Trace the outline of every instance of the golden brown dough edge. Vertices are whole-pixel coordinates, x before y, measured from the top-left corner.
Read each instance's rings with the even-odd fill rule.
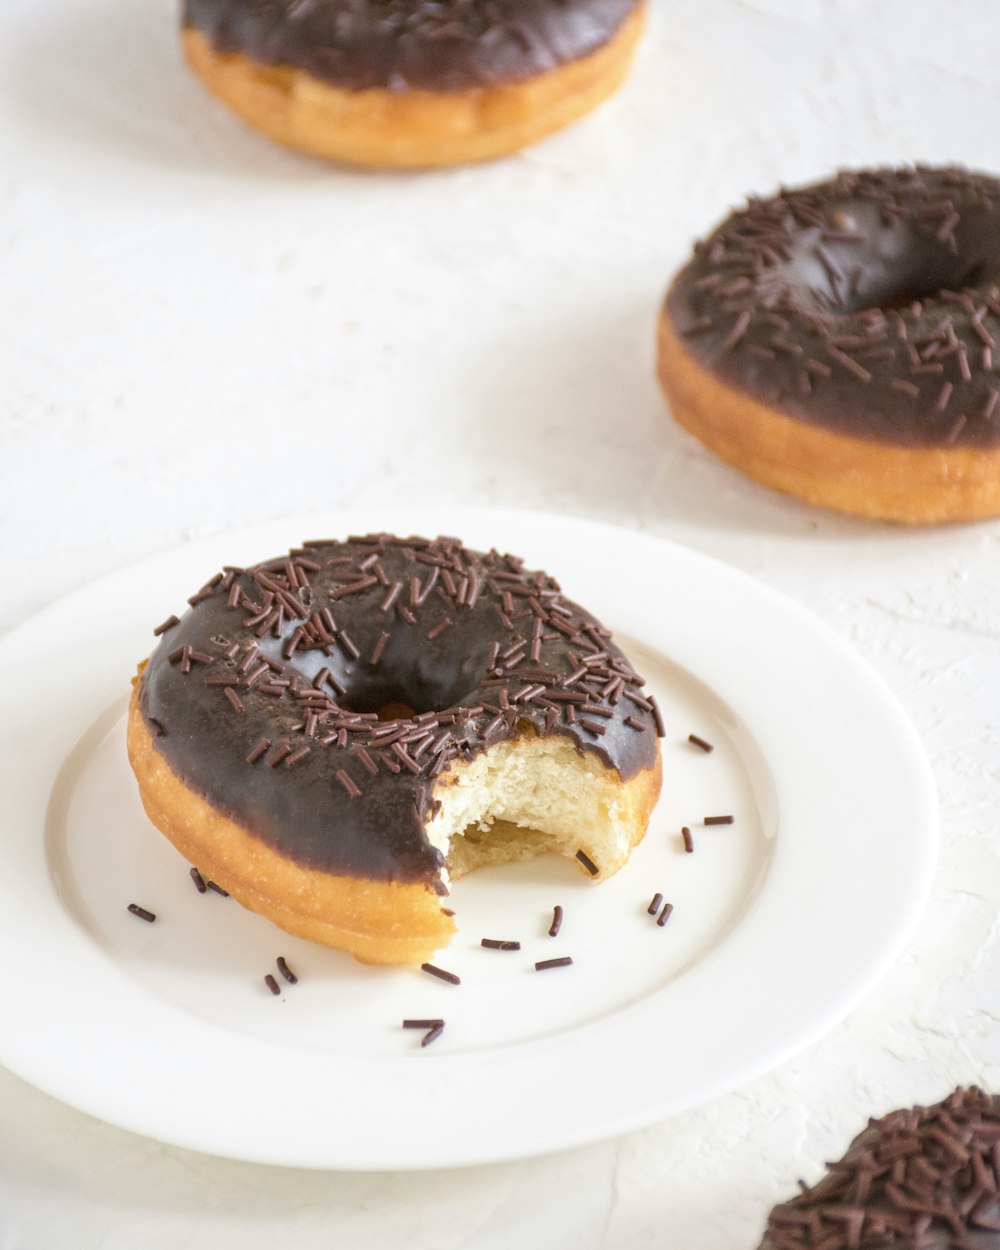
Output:
[[[420,964],[450,942],[457,926],[432,888],[426,885],[364,880],[305,869],[281,855],[186,786],[157,749],[140,710],[139,695],[144,661],[134,681],[127,726],[127,750],[148,818],[188,860],[250,910],[259,913],[289,933],[348,952],[362,962],[373,964]],[[625,783],[614,781],[629,828],[629,844],[617,862],[603,864],[598,881],[621,868],[644,835],[662,785],[662,759],[658,750],[655,766]],[[438,786],[456,785],[461,772],[453,769],[444,772]]]
[[[426,885],[362,880],[304,869],[277,852],[209,804],[177,778],[155,746],[139,708],[139,678],[135,679],[129,708],[127,738],[129,759],[139,784],[140,795],[149,819],[202,874],[218,883],[247,908],[262,915],[291,934],[347,951],[365,963],[398,964],[422,962],[449,941],[455,930],[454,920],[443,911],[440,898]]]
[[[658,324],[658,376],[675,419],[722,459],[765,485],[812,503],[859,516],[913,525],[982,519],[1000,515],[1000,449],[970,448],[916,448],[887,445],[846,436],[793,419],[726,385],[697,363],[685,349],[663,309]]]
[[[386,168],[423,168],[492,159],[519,150],[592,110],[618,87],[626,75],[645,20],[645,4],[640,4],[608,42],[592,54],[522,82],[452,93],[417,90],[395,93],[380,89],[352,90],[335,87],[291,66],[266,67],[239,53],[217,53],[207,37],[193,27],[182,28],[182,43],[187,62],[212,93],[246,121],[282,144],[343,163]]]

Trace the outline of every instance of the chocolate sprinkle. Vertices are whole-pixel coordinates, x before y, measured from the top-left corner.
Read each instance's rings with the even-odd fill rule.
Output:
[[[555,905],[553,912],[553,916],[551,924],[548,930],[548,934],[551,938],[557,936],[561,928],[563,917],[563,909],[561,905]]]
[[[663,893],[657,892],[653,897],[647,909],[647,913],[654,916],[659,910],[663,902]]]
[[[130,903],[127,908],[130,913],[147,922],[151,923],[156,920],[156,915],[135,903]]]
[[[280,987],[272,974],[266,974],[264,978],[265,983],[272,994],[276,996],[281,994]]]
[[[279,972],[286,981],[291,984],[297,984],[298,978],[294,972],[290,969],[284,957],[280,956],[276,960],[276,965]]]
[[[502,940],[483,938],[481,941],[481,947],[503,951],[516,951],[521,949],[521,943],[516,940]]]
[[[574,960],[569,956],[564,956],[538,961],[534,964],[535,971],[540,971],[558,967],[563,967],[572,965]]]
[[[457,974],[447,971],[429,963],[420,964],[421,970],[450,984],[458,985],[462,982]]]
[[[687,853],[693,853],[694,849],[694,843],[691,831],[688,826],[682,826],[681,833],[685,851]]]
[[[253,764],[265,754],[270,748],[271,742],[268,738],[263,738],[246,757],[247,764]]]
[[[437,1019],[404,1019],[401,1026],[405,1029],[427,1029],[426,1035],[421,1039],[421,1049],[439,1038],[444,1031],[445,1023],[444,1019]]]
[[[206,887],[216,893],[223,897],[229,897],[229,892],[212,880],[206,880]]]
[[[576,854],[576,858],[583,866],[591,876],[597,876],[600,870],[583,850],[578,850]]]
[[[657,926],[661,927],[664,926],[672,913],[674,909],[672,904],[668,902],[664,904],[656,922]]]
[[[713,745],[697,735],[693,733],[688,735],[688,742],[697,747],[706,753],[711,753],[714,749]]]
[[[716,815],[714,816],[708,816],[704,817],[703,824],[707,826],[730,825],[734,823],[734,819],[733,815]]]
[[[370,665],[377,665],[382,656],[391,636],[388,631],[383,631],[379,636],[371,653],[369,660]]]
[[[362,791],[346,771],[345,769],[339,769],[335,775],[347,793],[353,797],[357,797],[361,795]]]
[[[879,1250],[890,1246],[905,1250],[995,1250],[1000,1243],[1000,1098],[975,1087],[961,1088],[934,1106],[894,1111],[880,1119],[874,1118],[821,1180],[772,1210],[760,1250]]]
[[[207,890],[207,886],[205,880],[197,867],[190,868],[190,875],[199,893],[204,894]]]

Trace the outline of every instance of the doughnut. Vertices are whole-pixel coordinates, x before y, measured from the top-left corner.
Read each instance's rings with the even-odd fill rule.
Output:
[[[184,0],[182,40],[186,60],[208,89],[250,124],[280,142],[326,158],[362,166],[420,168],[491,159],[515,151],[572,122],[609,96],[625,77],[644,22],[646,0]]]
[[[961,1088],[934,1106],[895,1111],[874,1121],[853,1141],[843,1159],[831,1165],[821,1181],[772,1210],[760,1250],[961,1250],[996,1250],[1000,1243],[1000,1098],[973,1087]]]
[[[349,952],[366,963],[420,963],[449,941],[457,926],[448,899],[450,881],[483,864],[501,864],[551,851],[570,857],[581,872],[599,881],[619,870],[643,836],[661,785],[660,711],[605,626],[562,594],[556,581],[507,554],[470,552],[455,538],[422,539],[376,534],[336,541],[315,541],[249,568],[226,567],[193,595],[183,618],[171,617],[158,628],[160,640],[133,683],[128,719],[127,750],[149,818],[201,873],[288,932]]]
[[[914,524],[969,520],[1000,515],[1000,180],[956,167],[840,172],[828,181],[747,203],[700,243],[667,292],[658,323],[658,373],[674,418],[714,452],[753,479],[805,501],[864,517]]]

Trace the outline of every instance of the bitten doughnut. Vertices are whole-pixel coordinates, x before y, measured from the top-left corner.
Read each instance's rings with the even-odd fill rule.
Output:
[[[456,925],[446,900],[450,879],[484,863],[503,863],[553,850],[573,858],[580,871],[599,880],[619,870],[643,835],[660,787],[660,712],[606,628],[563,594],[548,574],[526,570],[515,556],[470,552],[457,541],[371,535],[340,542],[313,542],[251,568],[226,567],[189,600],[191,610],[160,625],[161,642],[140,668],[129,710],[128,749],[144,806],[152,821],[202,873],[286,930],[376,963],[420,963],[450,939]]]
[[[417,168],[489,159],[518,150],[583,115],[612,93],[624,78],[644,22],[645,0],[266,0],[185,0],[182,37],[187,62],[212,92],[249,123],[280,142],[325,157],[358,165]]]
[[[747,204],[704,240],[669,289],[659,322],[659,375],[675,419],[723,459],[769,486],[811,502],[858,515],[914,524],[973,519],[1000,513],[1000,180],[959,168],[917,168],[841,172],[828,181]]]
[[[1000,1099],[974,1087],[959,1090],[937,1105],[897,1111],[874,1121],[854,1140],[843,1159],[830,1165],[827,1174],[815,1185],[773,1209],[760,1250],[995,1250],[1000,1246]]]

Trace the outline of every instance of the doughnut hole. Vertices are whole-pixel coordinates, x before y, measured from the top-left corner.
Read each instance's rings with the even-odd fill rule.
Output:
[[[982,264],[973,265],[971,271],[967,262],[942,249],[940,254],[929,257],[925,248],[924,253],[900,256],[897,268],[874,266],[860,276],[855,292],[842,301],[840,311],[848,315],[877,310],[884,312],[907,307],[914,303],[937,299],[943,291],[959,291],[976,283]]]
[[[407,703],[400,701],[389,701],[376,708],[375,711],[380,723],[399,719],[409,719],[415,715],[415,710]]]
[[[530,859],[544,853],[554,853],[575,859],[581,851],[598,869],[594,874],[579,860],[581,871],[599,880],[622,868],[634,846],[641,840],[660,785],[659,767],[626,782],[594,754],[578,752],[569,739],[553,734],[541,739],[530,725],[522,724],[518,738],[501,742],[469,761],[453,764],[443,774],[433,794],[440,806],[426,828],[429,839],[445,856],[449,875],[455,879],[476,868]]]
[[[827,229],[836,232],[832,238],[817,229],[804,232],[792,247],[788,262],[774,271],[784,278],[802,307],[845,317],[871,312],[888,312],[939,299],[943,292],[956,292],[994,282],[1000,277],[1000,243],[993,222],[971,212],[965,214],[954,239],[937,242],[905,222],[885,223],[876,207],[869,204],[853,203],[831,209],[826,218]],[[845,240],[835,237],[840,233],[854,238]]]
[[[345,691],[339,703],[346,710],[357,713],[374,713],[382,720],[403,719],[468,703],[485,675],[487,656],[481,654],[479,645],[469,645],[466,652],[455,646],[444,656],[434,648],[415,655],[409,650],[401,647],[397,652],[390,644],[377,667],[348,665],[333,673]]]

